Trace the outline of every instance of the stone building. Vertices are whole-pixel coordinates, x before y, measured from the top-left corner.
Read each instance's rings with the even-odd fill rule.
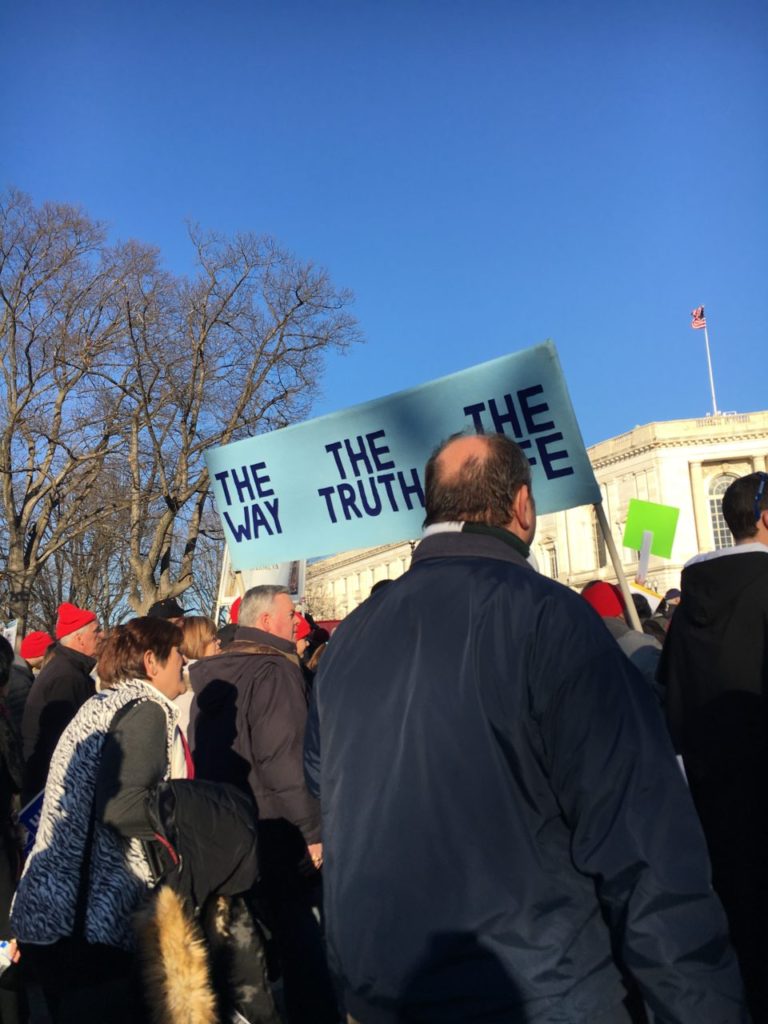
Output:
[[[621,547],[630,498],[634,498],[679,507],[680,513],[671,560],[651,556],[647,585],[661,593],[671,586],[678,586],[682,567],[695,553],[727,546],[732,542],[720,508],[722,494],[734,478],[768,468],[768,411],[745,414],[722,414],[702,418],[649,423],[587,449],[602,492],[605,512],[628,579],[635,577],[639,552]],[[369,595],[372,584],[382,578],[395,579],[407,569],[415,541],[344,553],[307,565],[305,604],[314,614],[324,618],[343,618]],[[540,516],[533,551],[541,571],[567,585],[579,588],[591,578],[616,579],[592,506]]]
[[[383,579],[395,579],[404,573],[410,564],[411,556],[417,540],[346,552],[311,563],[307,566],[305,605],[316,619],[341,619],[369,596],[373,584]]]

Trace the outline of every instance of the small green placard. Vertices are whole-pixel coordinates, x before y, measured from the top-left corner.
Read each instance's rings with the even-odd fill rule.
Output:
[[[628,548],[638,550],[642,548],[644,532],[649,531],[653,533],[651,553],[660,557],[671,558],[673,544],[679,515],[679,508],[635,499],[630,499],[626,524],[622,544]]]

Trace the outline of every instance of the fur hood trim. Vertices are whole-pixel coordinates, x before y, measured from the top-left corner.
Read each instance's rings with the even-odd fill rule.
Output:
[[[161,886],[146,908],[136,915],[136,928],[138,939],[138,954],[145,985],[146,999],[154,1024],[217,1024],[216,1002],[210,978],[208,950],[198,927],[186,910],[181,898],[169,886]]]

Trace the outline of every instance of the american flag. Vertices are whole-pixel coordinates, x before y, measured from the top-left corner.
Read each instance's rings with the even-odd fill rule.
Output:
[[[700,306],[691,311],[692,322],[691,325],[692,329],[701,329],[706,328],[706,320],[703,306]]]

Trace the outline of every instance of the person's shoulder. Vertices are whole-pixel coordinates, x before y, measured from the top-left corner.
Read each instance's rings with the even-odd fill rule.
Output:
[[[168,714],[160,701],[148,697],[144,699],[138,698],[123,705],[117,709],[109,727],[110,731],[114,733],[125,733],[141,737],[148,737],[163,734],[167,727]]]
[[[569,619],[573,617],[581,621],[593,621],[595,617],[594,612],[579,594],[567,586],[534,570],[527,571],[514,566],[509,566],[510,582],[514,582],[514,587],[510,588],[510,595],[513,602],[522,599],[527,600],[533,608],[541,605],[556,619],[560,617]]]
[[[154,699],[150,693],[145,697],[136,697],[118,707],[115,713],[115,720],[119,719],[124,720],[129,718],[133,720],[141,719],[148,721],[153,719],[162,720],[166,718],[167,714],[162,699]],[[114,694],[116,698],[120,697],[119,690],[102,691],[101,698],[106,693],[108,697]],[[114,703],[120,703],[117,698]]]
[[[274,654],[270,653],[260,656],[263,663],[262,676],[291,681],[303,685],[303,674],[298,662],[276,650]]]
[[[32,685],[36,693],[44,694],[81,685],[84,679],[84,673],[79,665],[73,662],[64,654],[63,649],[54,655],[41,670]]]
[[[15,681],[18,683],[22,681],[31,685],[35,677],[33,672],[25,660],[21,659],[20,656],[16,655],[9,669],[9,681]]]
[[[647,652],[652,651],[660,653],[662,648],[661,644],[654,638],[643,632],[628,627],[617,640],[620,646],[628,656],[630,656],[640,651]]]
[[[551,647],[553,654],[559,654],[571,661],[575,659],[588,660],[605,652],[616,652],[618,638],[613,636],[606,620],[600,618],[579,593],[560,583],[535,572],[527,583],[527,592],[514,594],[511,599],[519,605],[526,605],[532,630],[545,647]],[[622,634],[628,628],[622,621]]]
[[[38,675],[38,680],[61,679],[70,679],[77,680],[90,677],[90,672],[87,662],[66,647],[62,645],[57,647],[50,660],[43,667]]]
[[[61,667],[61,663],[58,652],[51,656],[49,660],[42,667],[35,678],[34,684],[38,689],[43,687],[48,680],[56,677],[58,671]]]
[[[261,663],[261,659],[265,657],[260,648],[258,654],[255,645],[245,643],[229,644],[226,649],[214,655],[198,659],[189,668],[190,679],[195,680],[208,681],[219,679],[227,681],[234,680],[239,677],[248,676],[254,667]],[[275,650],[274,655],[280,655]]]
[[[278,649],[267,643],[250,645],[250,649],[246,649],[246,645],[240,650],[233,651],[229,659],[222,664],[217,672],[216,666],[209,664],[207,669],[213,673],[213,678],[221,678],[231,682],[238,686],[251,689],[265,683],[278,680],[293,679],[300,680],[302,676],[298,663]],[[215,658],[203,659],[210,664]],[[221,656],[226,659],[227,651]]]

